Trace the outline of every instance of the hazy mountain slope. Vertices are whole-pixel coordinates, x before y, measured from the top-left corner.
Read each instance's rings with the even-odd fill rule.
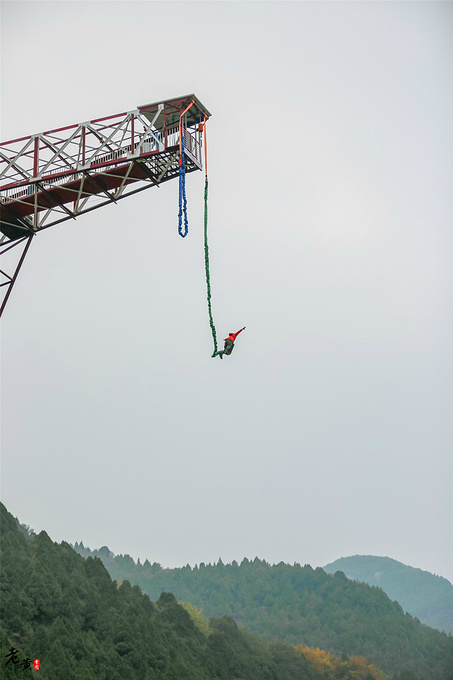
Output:
[[[344,662],[336,660],[326,674],[317,662],[324,660],[312,650],[313,662],[290,646],[278,643],[266,643],[244,631],[230,618],[210,619],[209,634],[201,632],[185,609],[178,604],[172,594],[163,593],[155,605],[136,587],[125,581],[119,588],[98,558],[81,558],[68,543],[55,544],[44,531],[37,536],[25,528],[0,503],[1,552],[0,675],[2,679],[30,677],[24,671],[33,672],[33,659],[38,657],[42,663],[38,674],[41,680],[266,680],[336,680],[338,668],[344,680],[383,680],[382,675],[361,660]],[[27,658],[32,664],[27,670]]]
[[[97,554],[102,558],[111,575],[120,580],[126,578],[137,584],[154,599],[163,591],[172,591],[178,600],[191,603],[202,609],[206,616],[229,615],[248,630],[266,640],[276,639],[291,644],[301,643],[339,654],[362,655],[389,674],[409,670],[424,680],[453,680],[453,638],[422,625],[404,613],[398,603],[392,602],[381,589],[348,580],[341,572],[331,576],[319,568],[314,570],[309,566],[279,564],[272,566],[258,559],[225,565],[220,561],[215,565],[188,566],[178,569],[162,569],[159,564],[137,563],[128,555],[115,556],[105,547],[93,553],[81,545],[74,546],[84,555]],[[451,675],[446,672],[450,665],[452,669]]]
[[[339,570],[344,572],[348,578],[382,588],[392,600],[398,601],[402,608],[425,624],[442,631],[453,633],[453,585],[446,579],[406,565],[387,557],[365,556],[356,555],[339,559],[332,563],[325,566],[324,570],[329,573],[334,573]]]

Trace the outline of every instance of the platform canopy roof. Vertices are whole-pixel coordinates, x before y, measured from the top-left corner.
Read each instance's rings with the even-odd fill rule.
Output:
[[[171,127],[178,125],[181,112],[194,100],[195,104],[189,109],[186,115],[187,125],[192,126],[203,121],[205,117],[209,118],[211,114],[194,94],[190,94],[179,97],[165,100],[145,105],[138,106],[139,111],[151,121],[152,121],[155,115],[155,111],[160,104],[165,104],[166,126]],[[157,129],[162,129],[164,122],[164,110],[159,115],[154,124]]]

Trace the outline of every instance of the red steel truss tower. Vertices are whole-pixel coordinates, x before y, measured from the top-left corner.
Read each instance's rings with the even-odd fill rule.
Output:
[[[179,176],[180,130],[184,136],[185,172],[191,172],[202,169],[202,123],[211,115],[194,94],[138,107],[134,110],[21,138],[0,144],[0,255],[10,254],[14,248],[14,264],[10,274],[0,269],[0,289],[4,293],[0,316],[3,311],[33,237],[42,230],[154,186]]]

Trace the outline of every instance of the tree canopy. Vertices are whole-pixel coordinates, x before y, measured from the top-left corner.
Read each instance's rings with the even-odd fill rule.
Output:
[[[379,588],[351,581],[340,571],[329,575],[322,568],[281,563],[273,565],[257,558],[251,560],[244,558],[241,563],[224,564],[220,560],[215,564],[201,564],[195,568],[162,569],[161,565],[136,564],[129,555],[116,557],[111,554],[105,563],[112,577],[121,579],[126,577],[136,584],[154,600],[164,591],[173,592],[176,598],[200,608],[207,617],[230,616],[242,627],[270,642],[275,640],[292,645],[302,645],[320,649],[337,656],[364,657],[388,674],[409,672],[426,680],[444,680],[451,677],[446,669],[453,668],[453,638],[445,634],[421,624],[417,619],[405,613],[397,602],[392,600]],[[96,554],[84,547],[83,555]]]
[[[125,579],[120,584],[112,579],[98,556],[82,558],[68,543],[55,544],[44,531],[37,535],[23,527],[0,503],[1,521],[1,609],[0,614],[1,678],[23,677],[24,670],[33,669],[33,659],[40,659],[40,680],[333,680],[340,677],[350,680],[382,680],[378,670],[369,665],[365,672],[349,662],[343,663],[341,676],[336,675],[335,666],[321,670],[308,658],[304,650],[278,642],[266,642],[244,630],[229,616],[218,616],[204,622],[201,611],[194,605],[181,606],[170,592],[161,592],[155,603],[136,585]]]

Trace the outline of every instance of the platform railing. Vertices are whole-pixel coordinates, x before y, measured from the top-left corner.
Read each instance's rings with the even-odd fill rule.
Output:
[[[90,163],[83,166],[75,157],[73,169],[64,164],[46,172],[44,176],[25,185],[0,190],[0,197],[3,202],[8,202],[29,196],[35,193],[35,183],[39,183],[46,189],[76,181],[83,176],[82,168],[94,173],[105,172],[109,165],[115,166],[117,161],[127,162],[133,158],[142,156],[150,153],[157,154],[165,150],[179,145],[179,126],[167,129],[165,136],[165,130],[149,132],[141,139],[134,143],[132,150],[132,144],[128,144],[107,154],[93,157]],[[196,131],[185,128],[183,130],[185,151],[197,164],[201,165],[202,159],[202,147]]]

